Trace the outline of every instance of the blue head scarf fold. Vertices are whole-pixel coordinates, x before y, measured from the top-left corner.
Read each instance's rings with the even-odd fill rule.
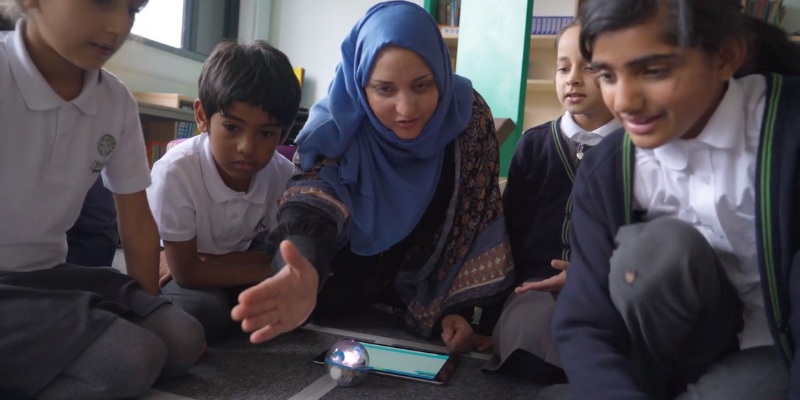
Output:
[[[323,167],[317,176],[331,185],[352,216],[350,231],[351,251],[361,255],[372,255],[382,252],[405,238],[418,223],[431,200],[438,185],[446,146],[465,130],[472,116],[473,89],[469,79],[453,74],[449,51],[432,16],[420,6],[406,1],[390,1],[373,6],[357,23],[342,44],[342,60],[329,87],[328,96],[311,107],[309,118],[296,140],[301,164],[305,170],[311,170],[319,156],[341,159],[338,164],[330,163]],[[381,123],[371,110],[363,89],[369,81],[371,69],[381,49],[388,45],[402,47],[418,53],[432,70],[439,92],[438,107],[418,138],[410,140],[401,139]]]

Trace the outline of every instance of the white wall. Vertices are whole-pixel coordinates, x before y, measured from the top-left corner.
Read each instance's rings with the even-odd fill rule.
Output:
[[[335,68],[341,59],[340,47],[344,39],[361,16],[372,6],[380,2],[380,0],[272,0],[272,13],[270,21],[269,40],[272,45],[286,53],[295,67],[305,68],[302,106],[307,107],[326,96],[328,86],[334,75]],[[411,0],[413,2],[423,6],[424,0]]]
[[[783,27],[790,33],[794,33],[800,31],[800,0],[785,0],[783,2],[787,9],[787,14],[785,18]]]

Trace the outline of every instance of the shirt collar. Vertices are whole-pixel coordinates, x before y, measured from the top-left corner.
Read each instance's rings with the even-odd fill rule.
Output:
[[[23,18],[17,23],[15,31],[5,36],[5,44],[12,74],[26,104],[31,110],[44,111],[58,108],[67,103],[56,93],[43,77],[30,58],[24,40],[25,23]],[[99,71],[85,71],[83,88],[80,95],[70,102],[87,114],[92,115],[96,114],[96,98],[95,93],[99,79]]]
[[[609,134],[622,127],[621,123],[617,119],[613,119],[608,123],[593,131],[588,132],[579,126],[574,120],[570,112],[566,112],[561,119],[561,130],[568,138],[578,143],[590,146],[595,146],[604,138]]]
[[[744,92],[740,82],[730,79],[726,92],[721,102],[697,138],[693,140],[676,139],[658,148],[654,149],[653,153],[660,163],[674,170],[683,170],[688,166],[689,152],[692,148],[702,143],[716,149],[725,150],[733,148],[744,140],[746,126],[745,101]]]
[[[265,182],[268,177],[269,164],[253,178],[249,190],[245,193],[235,191],[227,186],[221,177],[217,168],[213,155],[211,151],[207,133],[203,132],[199,138],[201,148],[199,152],[201,156],[201,169],[204,183],[213,200],[218,203],[223,203],[231,200],[234,198],[240,198],[251,203],[264,204],[266,201],[268,186]]]

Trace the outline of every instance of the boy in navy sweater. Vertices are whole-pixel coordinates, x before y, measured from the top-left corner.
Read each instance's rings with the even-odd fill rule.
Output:
[[[557,96],[566,111],[563,117],[530,129],[522,136],[512,159],[503,200],[510,243],[516,266],[518,287],[506,303],[493,333],[494,356],[485,369],[492,371],[496,370],[547,384],[564,380],[561,361],[550,333],[551,318],[557,294],[563,288],[569,257],[570,247],[566,233],[570,222],[571,194],[575,173],[585,153],[609,134],[622,127],[604,104],[591,67],[581,54],[579,47],[580,25],[576,22],[562,29],[556,39],[557,69],[555,78]]]
[[[574,184],[571,275],[555,309],[553,331],[576,399],[800,399],[794,350],[798,315],[789,313],[800,301],[800,289],[790,279],[791,271],[800,267],[800,196],[797,173],[800,150],[798,78],[777,74],[799,74],[800,51],[779,29],[742,14],[739,0],[607,0],[589,3],[582,12],[581,50],[596,68],[605,103],[628,130],[613,133],[587,156]]]

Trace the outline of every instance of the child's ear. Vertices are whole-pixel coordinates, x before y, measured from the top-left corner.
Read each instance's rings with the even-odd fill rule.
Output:
[[[209,119],[205,112],[199,99],[197,99],[194,104],[194,108],[196,121],[199,132],[208,132]]]
[[[720,74],[720,80],[726,82],[733,77],[736,72],[740,69],[746,58],[748,53],[748,48],[746,39],[742,36],[735,36],[724,40],[721,45],[717,53],[716,60],[718,64],[717,68]]]

